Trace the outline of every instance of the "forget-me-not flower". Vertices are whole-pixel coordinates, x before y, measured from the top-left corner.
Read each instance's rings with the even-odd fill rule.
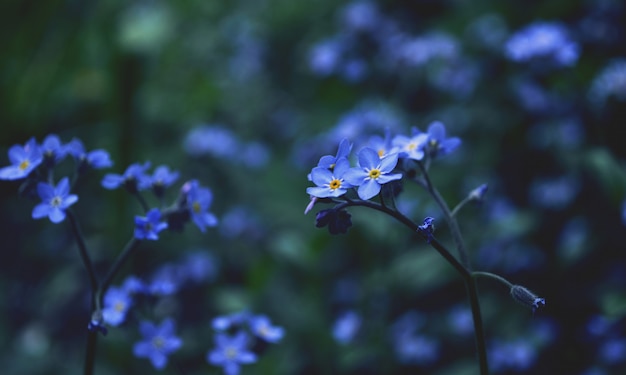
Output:
[[[317,167],[312,169],[311,176],[311,180],[318,186],[314,187],[308,187],[306,191],[309,195],[320,198],[334,197],[338,197],[346,193],[348,189],[352,187],[349,183],[345,182],[343,176],[350,168],[350,162],[345,158],[341,158],[336,162],[332,171],[330,169],[323,167]]]
[[[118,326],[123,322],[132,303],[131,295],[123,288],[114,287],[110,287],[107,291],[104,297],[104,307],[102,311],[102,315],[104,322],[112,326]]]
[[[360,151],[358,157],[359,167],[352,168],[345,172],[343,177],[346,182],[355,186],[359,186],[358,190],[358,194],[361,199],[367,200],[377,195],[381,189],[381,185],[402,178],[402,174],[390,174],[397,164],[398,158],[398,154],[393,154],[381,159],[375,150],[366,147]]]
[[[440,121],[435,121],[429,125],[427,133],[428,138],[427,139],[426,146],[431,156],[442,156],[450,153],[456,149],[461,144],[461,140],[456,137],[452,137],[446,138],[446,130],[444,125]]]
[[[505,46],[505,52],[508,58],[514,61],[523,62],[538,58],[548,59],[559,65],[566,66],[574,65],[577,61],[579,56],[579,47],[577,43],[571,40],[565,27],[557,22],[536,22],[520,30],[510,37]]]
[[[8,154],[11,165],[0,169],[0,179],[5,180],[15,180],[27,177],[31,171],[41,164],[43,156],[39,147],[35,139],[31,138],[24,146],[18,145],[14,145],[9,149]]]
[[[216,334],[215,338],[216,348],[207,353],[206,359],[210,364],[223,367],[224,371],[227,375],[236,375],[240,373],[240,364],[248,364],[256,362],[257,358],[256,354],[250,351],[248,347],[248,336],[244,331],[240,331],[233,336],[222,333]]]
[[[272,325],[270,320],[267,316],[263,315],[259,315],[250,317],[249,322],[251,331],[258,337],[268,342],[272,343],[276,343],[281,340],[284,335],[284,330],[282,327],[274,326]]]
[[[134,237],[137,239],[158,240],[158,233],[168,227],[168,224],[164,222],[161,222],[161,214],[160,209],[154,208],[147,212],[146,217],[136,216],[135,219],[135,226]]]
[[[211,227],[217,225],[217,218],[212,213],[208,212],[210,206],[212,202],[213,196],[210,190],[207,188],[200,186],[197,180],[192,180],[183,188],[187,190],[187,204],[193,221],[202,232],[206,231],[206,227]]]
[[[107,151],[102,149],[98,149],[87,152],[86,151],[82,142],[75,138],[65,145],[66,152],[74,157],[79,166],[79,171],[83,171],[87,167],[95,169],[101,169],[111,167],[113,164]]]
[[[67,177],[63,177],[56,186],[45,183],[39,183],[37,187],[37,191],[43,202],[34,207],[32,214],[33,219],[39,219],[47,216],[53,223],[58,223],[64,220],[66,216],[65,210],[79,199],[77,196],[69,193],[70,192],[69,181]]]
[[[61,142],[59,137],[54,134],[49,134],[43,141],[40,147],[45,161],[48,166],[52,167],[60,162],[66,156],[67,152],[66,148]]]
[[[410,137],[403,135],[397,135],[393,138],[392,143],[399,155],[399,157],[412,159],[418,161],[423,159],[425,155],[424,148],[428,139],[428,134],[420,132],[415,128],[412,131],[412,136]]]
[[[107,189],[115,189],[122,186],[126,187],[131,193],[148,188],[151,184],[149,176],[146,175],[146,171],[150,166],[150,162],[147,162],[142,165],[137,163],[130,165],[126,170],[123,175],[115,174],[109,174],[105,175],[102,181],[102,186]]]
[[[175,327],[173,319],[166,319],[159,326],[147,321],[140,322],[139,330],[143,337],[143,341],[135,343],[133,350],[134,356],[142,358],[148,358],[156,369],[161,370],[166,366],[169,354],[179,349],[182,345],[182,340],[174,334]]]

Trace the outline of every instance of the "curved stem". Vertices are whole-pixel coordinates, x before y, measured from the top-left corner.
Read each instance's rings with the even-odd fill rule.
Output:
[[[467,197],[457,204],[451,212],[450,214],[452,217],[456,217],[456,215],[460,209],[464,207],[465,205],[466,204],[472,200],[469,196]]]
[[[481,276],[482,277],[490,278],[498,281],[505,285],[508,289],[511,289],[514,285],[504,278],[496,274],[491,273],[489,272],[479,271],[475,271],[471,273],[474,278]]]
[[[92,295],[96,295],[95,294],[98,288],[98,283],[93,266],[93,264],[91,260],[87,250],[86,245],[76,218],[71,210],[67,210],[66,213],[70,223],[78,246],[81,259],[86,270],[89,278]]]
[[[146,213],[149,211],[149,207],[143,196],[142,196],[140,192],[136,191],[134,194],[136,198],[137,198],[145,213]]]
[[[461,235],[460,230],[448,206],[443,198],[431,182],[426,169],[423,164],[419,162],[417,163],[423,174],[424,179],[426,182],[427,188],[430,193],[444,214],[444,217],[450,229],[456,245],[462,263],[469,271],[470,265],[463,239]]]
[[[115,261],[104,278],[97,292],[95,300],[97,308],[100,309],[102,302],[102,298],[105,293],[116,275],[120,269],[137,246],[139,245],[140,241],[133,237],[127,244]]]
[[[468,295],[470,303],[475,331],[476,349],[477,349],[480,371],[481,375],[489,375],[485,338],[477,288],[472,272],[469,270],[460,262],[435,238],[429,233],[423,230],[414,222],[399,212],[382,205],[369,201],[354,201],[346,198],[346,202],[338,204],[334,209],[339,209],[352,206],[362,206],[371,208],[387,214],[391,216],[406,226],[411,230],[417,233],[425,240],[457,270],[462,277],[468,290]]]

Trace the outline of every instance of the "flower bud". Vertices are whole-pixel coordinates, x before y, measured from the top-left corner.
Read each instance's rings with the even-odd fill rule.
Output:
[[[531,308],[534,313],[541,305],[545,305],[545,299],[539,297],[525,287],[518,285],[513,285],[510,290],[510,293],[513,299],[522,304]]]

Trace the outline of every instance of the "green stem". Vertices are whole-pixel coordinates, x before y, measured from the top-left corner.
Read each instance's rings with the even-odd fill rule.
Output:
[[[417,163],[423,174],[424,179],[426,183],[427,189],[434,199],[444,214],[444,217],[450,229],[462,263],[466,269],[470,270],[471,269],[469,261],[462,236],[456,220],[454,220],[453,216],[446,202],[431,182],[426,169],[422,163]]]
[[[94,372],[95,360],[96,348],[97,344],[98,332],[96,331],[88,331],[87,334],[86,354],[84,366],[84,375],[92,375]]]
[[[474,271],[473,273],[472,271],[472,276],[476,278],[477,277],[484,277],[493,279],[498,281],[505,285],[508,289],[511,289],[514,285],[504,278],[496,274],[490,273],[491,272],[478,271]]]
[[[467,197],[457,204],[451,212],[451,214],[450,212],[451,217],[456,217],[456,215],[461,208],[465,206],[465,204],[466,204],[472,200],[469,196]]]
[[[138,191],[134,193],[135,197],[137,198],[145,213],[147,213],[149,209],[149,207],[147,203],[141,194]]]
[[[335,209],[340,209],[352,206],[359,206],[368,207],[390,215],[398,221],[408,227],[411,231],[416,232],[425,240],[457,270],[465,282],[468,292],[475,331],[475,338],[480,370],[480,375],[489,375],[486,346],[482,319],[477,288],[472,272],[470,271],[460,262],[436,239],[430,234],[420,229],[418,225],[398,211],[389,208],[374,202],[361,200],[355,201],[347,199],[346,201],[335,206]]]
[[[83,237],[79,226],[75,216],[71,210],[67,210],[66,213],[70,223],[79,249],[79,253],[84,266],[88,274],[89,279],[91,288],[92,296],[94,295],[98,289],[98,283],[94,269],[93,264],[88,253],[85,242]],[[92,299],[92,303],[94,302]]]
[[[104,278],[96,294],[96,305],[99,310],[101,307],[102,299],[107,290],[114,278],[128,258],[129,256],[139,244],[141,241],[133,237],[127,244],[115,261]]]

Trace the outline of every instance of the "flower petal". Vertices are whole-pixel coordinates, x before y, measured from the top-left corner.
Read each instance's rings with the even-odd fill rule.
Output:
[[[343,174],[343,179],[348,183],[353,186],[357,186],[361,185],[364,181],[367,176],[368,178],[368,173],[366,172],[361,168],[356,167],[358,168],[351,168]]]
[[[396,167],[398,159],[398,154],[390,154],[381,160],[380,170],[384,175],[384,173],[388,173],[390,172]]]
[[[381,188],[380,184],[376,181],[372,179],[369,179],[359,186],[358,193],[359,197],[364,200],[368,200],[376,195],[380,192]]]
[[[361,150],[358,155],[359,165],[363,168],[372,169],[378,167],[380,162],[380,158],[375,150],[371,148],[367,147]]]

